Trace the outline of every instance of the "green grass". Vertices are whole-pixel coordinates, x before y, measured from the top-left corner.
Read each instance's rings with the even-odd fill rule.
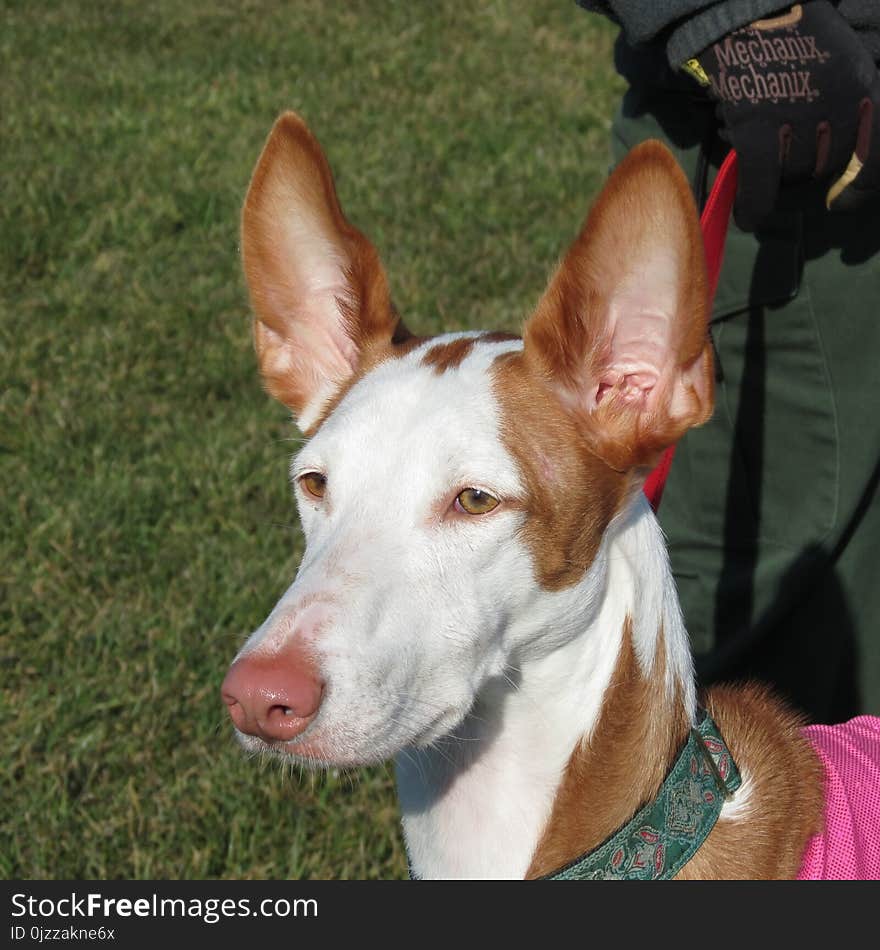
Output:
[[[2,360],[0,661],[4,739],[0,762],[0,875],[40,878],[401,877],[406,868],[389,767],[351,775],[303,776],[246,760],[234,745],[217,689],[241,638],[260,623],[293,575],[302,546],[285,473],[294,431],[283,409],[264,396],[257,377],[238,255],[238,213],[251,169],[276,113],[293,107],[305,116],[331,156],[345,210],[379,245],[400,311],[418,333],[477,327],[517,329],[607,171],[610,118],[621,87],[611,68],[612,28],[571,2],[224,2],[6,2],[0,41],[3,68],[0,119],[0,356]]]

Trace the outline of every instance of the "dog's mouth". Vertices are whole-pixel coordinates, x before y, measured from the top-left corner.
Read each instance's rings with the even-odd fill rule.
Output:
[[[286,763],[293,763],[310,769],[353,768],[371,764],[361,756],[348,754],[336,743],[332,743],[315,735],[302,735],[292,740],[271,740],[242,733],[236,730],[237,738],[242,747],[250,754],[270,757]]]
[[[449,706],[437,713],[427,724],[414,729],[405,727],[400,718],[392,716],[374,728],[371,736],[364,734],[353,735],[350,729],[334,729],[327,721],[327,717],[321,714],[299,735],[289,740],[268,739],[236,731],[238,740],[247,752],[257,755],[264,755],[312,769],[355,768],[380,764],[407,750],[428,747],[449,735],[467,714],[457,707]],[[349,717],[347,721],[358,721]]]

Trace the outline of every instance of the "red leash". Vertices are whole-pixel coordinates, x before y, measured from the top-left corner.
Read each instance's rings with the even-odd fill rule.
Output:
[[[735,151],[731,150],[723,161],[702,212],[700,221],[706,258],[710,308],[715,295],[723,257],[726,237],[737,184],[737,159]],[[675,452],[675,444],[665,450],[658,464],[648,477],[644,486],[644,491],[654,511],[658,509]]]

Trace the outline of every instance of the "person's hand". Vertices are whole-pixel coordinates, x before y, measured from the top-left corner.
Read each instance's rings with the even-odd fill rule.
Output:
[[[880,193],[880,76],[873,60],[854,31],[827,0],[811,0],[729,34],[683,65],[717,102],[722,135],[739,155],[739,184],[733,216],[743,230],[753,230],[774,207],[780,186],[815,180],[827,185],[826,206],[844,210],[854,208]]]

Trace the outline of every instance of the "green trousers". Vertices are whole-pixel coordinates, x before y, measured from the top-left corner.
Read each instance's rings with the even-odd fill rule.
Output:
[[[780,211],[756,236],[731,228],[710,327],[716,355],[716,408],[710,423],[688,434],[679,445],[659,511],[702,684],[752,677],[770,682],[815,721],[839,721],[861,712],[880,713],[880,230],[880,206],[852,215],[833,215],[803,197],[790,211]],[[614,160],[645,138],[661,138],[673,149],[699,195],[710,186],[725,149],[715,133],[714,112],[691,96],[649,86],[631,86],[613,123]]]

